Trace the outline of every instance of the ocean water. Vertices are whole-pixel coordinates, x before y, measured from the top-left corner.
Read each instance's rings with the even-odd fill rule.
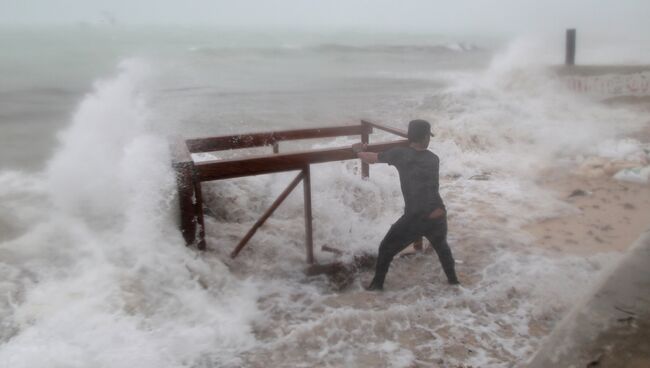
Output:
[[[485,37],[402,34],[276,32],[192,29],[120,29],[84,27],[51,29],[2,29],[0,42],[0,140],[0,366],[23,367],[313,367],[514,366],[524,363],[556,321],[620,255],[557,258],[539,251],[521,226],[534,221],[577,211],[536,183],[542,170],[569,167],[581,157],[598,156],[610,159],[642,153],[642,144],[629,137],[648,123],[645,114],[632,107],[604,105],[590,96],[577,95],[544,66],[563,56],[534,39],[490,39]],[[167,138],[178,133],[187,137],[327,125],[356,124],[364,117],[402,128],[414,117],[430,120],[436,135],[429,148],[441,157],[441,191],[450,212],[450,241],[465,285],[459,288],[446,286],[437,260],[428,253],[393,262],[384,294],[365,293],[360,286],[372,276],[363,270],[349,288],[338,292],[326,278],[307,278],[304,274],[302,195],[293,193],[235,261],[227,257],[239,239],[291,179],[290,173],[203,184],[207,205],[211,211],[206,220],[209,251],[201,253],[185,247],[177,227],[177,200]],[[399,216],[402,204],[396,173],[389,166],[372,166],[370,181],[359,180],[359,162],[348,161],[312,166],[316,259],[323,263],[337,258],[319,249],[326,244],[346,251],[345,259],[358,252],[374,252],[389,225]],[[351,137],[281,146],[282,150],[350,144]],[[372,140],[390,139],[390,135],[374,134]],[[487,175],[490,180],[472,180],[477,175]],[[590,55],[602,55],[595,45]]]

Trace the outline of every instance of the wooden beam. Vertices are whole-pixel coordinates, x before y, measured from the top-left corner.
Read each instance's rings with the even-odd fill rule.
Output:
[[[185,241],[187,245],[193,244],[196,239],[196,208],[194,199],[195,179],[197,179],[194,164],[186,144],[184,140],[180,137],[176,137],[171,140],[171,144],[170,148],[172,157],[172,166],[175,172],[178,191],[180,214],[180,229]]]
[[[408,138],[408,136],[407,132],[403,131],[403,130],[387,126],[382,125],[377,123],[369,122],[371,121],[362,120],[362,124],[368,125],[375,128],[397,135],[404,138]]]
[[[327,275],[332,286],[338,290],[342,290],[344,289],[353,283],[356,275],[360,270],[373,268],[376,262],[376,256],[373,254],[359,254],[354,256],[354,261],[346,263],[337,262],[326,264],[313,264],[304,269],[307,276]]]
[[[333,148],[291,153],[283,153],[271,155],[251,156],[237,159],[205,161],[196,163],[195,166],[199,174],[200,181],[207,181],[240,177],[303,169],[305,165],[312,164],[353,159],[357,159],[356,155],[352,150],[350,145],[345,147]],[[403,140],[389,142],[372,144],[368,146],[368,151],[375,152],[380,152],[395,147],[408,145],[408,141]]]
[[[327,245],[323,245],[321,248],[322,251],[333,253],[339,256],[343,255],[345,253],[339,249],[332,247],[331,247]]]
[[[343,126],[305,129],[270,132],[260,133],[242,134],[227,136],[187,139],[187,146],[191,153],[205,152],[211,152],[223,150],[247,148],[272,145],[276,142],[290,140],[294,140],[359,135],[361,134],[363,128],[359,125],[353,125],[351,126]]]
[[[231,252],[231,258],[235,258],[257,231],[273,213],[287,197],[291,192],[304,177],[305,173],[302,170],[294,179],[289,185],[279,196],[273,203],[270,208],[266,211],[247,233],[238,244],[236,248]]]

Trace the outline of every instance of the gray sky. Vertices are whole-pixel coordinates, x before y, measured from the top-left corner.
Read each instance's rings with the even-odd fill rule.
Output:
[[[40,24],[85,22],[98,23],[113,15],[120,24],[167,24],[260,27],[362,28],[375,29],[429,31],[477,31],[510,32],[557,30],[572,26],[583,30],[619,33],[650,33],[650,0],[391,0],[209,0],[0,0],[0,24]]]

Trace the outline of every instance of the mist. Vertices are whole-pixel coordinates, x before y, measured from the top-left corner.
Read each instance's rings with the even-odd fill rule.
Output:
[[[544,31],[576,27],[592,33],[623,34],[643,39],[650,29],[646,16],[650,13],[650,2],[642,0],[617,1],[613,0],[574,0],[570,1],[502,0],[479,1],[461,0],[453,2],[443,1],[409,0],[397,2],[386,0],[343,0],[324,1],[285,0],[279,1],[247,0],[234,2],[198,0],[182,2],[170,0],[145,0],[136,2],[124,0],[104,1],[64,0],[54,2],[50,1],[28,0],[23,1],[1,0],[2,11],[0,23],[7,25],[96,24],[125,25],[158,25],[209,26],[255,28],[357,29],[400,31],[453,32],[489,32],[503,34]]]

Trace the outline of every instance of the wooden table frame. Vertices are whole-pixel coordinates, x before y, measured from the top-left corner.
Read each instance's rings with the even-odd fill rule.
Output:
[[[189,139],[176,139],[172,145],[172,166],[176,172],[180,209],[180,228],[187,245],[195,245],[202,251],[206,248],[203,202],[201,187],[202,182],[289,171],[300,171],[295,178],[247,233],[232,252],[231,257],[236,257],[256,232],[302,180],[304,193],[304,202],[306,245],[306,261],[310,264],[314,263],[313,247],[310,164],[356,159],[358,158],[350,146],[285,153],[279,153],[279,143],[282,141],[359,135],[362,143],[368,144],[368,151],[379,152],[395,147],[408,145],[408,141],[404,139],[381,143],[370,144],[370,136],[375,128],[406,138],[406,133],[401,130],[362,120],[360,125],[329,127],[245,134]],[[257,147],[270,146],[274,149],[272,154],[249,156],[238,158],[195,162],[190,153],[198,153]],[[363,162],[361,173],[363,178],[369,178],[369,165]]]

